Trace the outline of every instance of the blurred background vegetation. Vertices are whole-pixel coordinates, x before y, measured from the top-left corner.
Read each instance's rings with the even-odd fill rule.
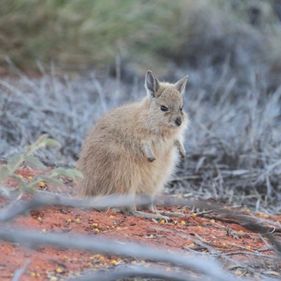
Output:
[[[0,65],[5,69],[10,60],[18,67],[25,70],[35,69],[38,61],[48,64],[52,61],[66,70],[81,70],[93,67],[112,71],[117,63],[121,64],[123,68],[138,73],[148,66],[165,74],[170,65],[199,67],[205,64],[219,64],[228,58],[234,66],[242,66],[252,63],[263,63],[268,64],[275,69],[281,69],[281,29],[280,25],[281,11],[281,4],[279,0],[176,0],[136,0],[79,0],[2,0],[0,4]]]

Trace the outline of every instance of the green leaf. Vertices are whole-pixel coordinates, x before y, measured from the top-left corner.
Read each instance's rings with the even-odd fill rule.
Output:
[[[17,154],[15,155],[14,155],[10,157],[9,157],[7,166],[10,172],[12,173],[16,171],[20,166],[23,163],[24,159],[24,155],[22,154]]]
[[[45,142],[48,137],[45,133],[44,135],[41,135],[34,143],[27,147],[27,154],[32,154],[37,150],[40,148],[45,146]]]
[[[51,147],[55,147],[59,148],[61,146],[59,142],[53,139],[49,138],[46,140],[46,145]]]
[[[62,181],[58,179],[54,178],[51,178],[47,176],[40,176],[30,182],[28,185],[30,188],[36,188],[40,182],[44,182],[48,184],[49,182],[49,184],[60,185],[62,184]]]
[[[38,179],[40,180],[37,180],[37,183],[41,182],[39,181],[44,181],[44,182],[56,185],[60,185],[64,182],[63,181],[54,177],[52,177],[48,175],[44,176],[40,176]]]
[[[50,138],[49,139],[47,134],[43,134],[45,135],[42,135],[32,144],[28,147],[26,152],[27,152],[28,155],[32,154],[36,151],[47,146],[54,147],[58,147],[61,145],[55,140]]]
[[[9,175],[10,177],[10,172],[7,166],[8,165],[3,165],[0,169],[0,182],[3,182]]]
[[[73,168],[57,168],[53,170],[51,174],[52,177],[60,176],[64,176],[73,179],[77,178],[81,178],[83,177],[82,173],[78,170]]]
[[[36,157],[32,155],[29,155],[25,157],[25,161],[28,166],[32,168],[39,169],[43,169],[47,167]]]
[[[47,183],[53,184],[55,185],[59,185],[63,184],[63,181],[59,179],[55,178],[48,177],[44,177],[43,180],[44,181]]]
[[[21,184],[21,186],[25,184],[25,183],[24,179],[20,176],[16,174],[12,174],[10,177],[16,180],[19,184],[20,186]]]
[[[35,192],[36,190],[35,186],[33,186],[29,183],[23,183],[20,187],[23,191],[31,193]]]

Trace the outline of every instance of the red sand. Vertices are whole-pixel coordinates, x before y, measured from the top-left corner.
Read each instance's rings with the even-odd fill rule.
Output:
[[[173,218],[171,222],[167,223],[165,221],[155,222],[151,220],[128,216],[111,210],[104,212],[66,208],[52,208],[45,208],[31,212],[27,216],[22,216],[13,221],[15,225],[44,232],[53,231],[98,235],[102,234],[116,239],[145,242],[155,246],[173,249],[192,249],[201,252],[207,252],[206,247],[202,247],[201,242],[211,246],[216,251],[229,254],[239,260],[250,259],[242,253],[261,253],[265,255],[272,255],[272,252],[258,234],[252,233],[239,225],[227,223],[209,218],[200,217],[188,210],[175,209],[186,214],[184,218]],[[33,250],[0,241],[0,280],[11,280],[14,272],[28,260],[30,261],[26,271],[20,280],[60,280],[76,272],[78,273],[86,269],[95,269],[104,268],[124,262],[121,258],[101,256],[97,253],[91,253],[69,250],[60,250],[49,247]],[[20,172],[24,177],[33,176],[35,172],[25,169]],[[270,219],[281,222],[281,216],[275,216]]]

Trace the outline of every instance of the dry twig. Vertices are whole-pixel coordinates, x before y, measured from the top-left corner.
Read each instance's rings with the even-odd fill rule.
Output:
[[[48,233],[43,233],[36,231],[6,226],[2,226],[0,230],[0,240],[19,243],[28,247],[33,248],[44,246],[52,246],[64,249],[72,249],[89,251],[109,255],[115,255],[125,257],[132,257],[138,259],[143,259],[158,262],[162,262],[185,268],[205,275],[218,281],[237,281],[237,279],[230,274],[224,271],[221,267],[215,260],[199,255],[187,255],[182,252],[170,251],[156,248],[152,246],[145,245],[131,242],[127,242],[110,239],[103,237],[94,237],[83,235],[74,234]]]

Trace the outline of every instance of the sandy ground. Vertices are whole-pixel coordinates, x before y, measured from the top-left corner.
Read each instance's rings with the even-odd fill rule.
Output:
[[[185,213],[183,218],[173,218],[168,222],[163,220],[157,221],[130,216],[111,210],[105,211],[83,210],[71,208],[52,207],[32,211],[24,216],[19,217],[11,223],[29,229],[35,229],[46,233],[50,231],[62,233],[77,233],[97,236],[102,235],[128,241],[143,242],[157,247],[204,253],[215,256],[223,261],[224,266],[238,276],[245,276],[253,274],[249,268],[244,268],[238,264],[259,264],[258,259],[262,257],[261,263],[265,263],[267,256],[271,260],[274,254],[267,242],[259,234],[253,233],[238,224],[230,223],[194,213],[190,209],[173,207],[164,209]],[[63,250],[47,247],[36,249],[29,249],[10,243],[0,242],[0,280],[11,280],[16,270],[25,264],[25,262],[29,262],[25,273],[20,280],[61,280],[87,269],[93,270],[102,269],[133,261],[117,257],[103,256],[97,253],[68,250]],[[280,274],[276,271],[276,265],[267,264],[263,270],[268,271],[270,275],[276,277]],[[281,216],[271,216],[259,213],[255,215],[281,224]],[[33,170],[23,169],[20,173],[25,177],[30,177],[34,175]]]

